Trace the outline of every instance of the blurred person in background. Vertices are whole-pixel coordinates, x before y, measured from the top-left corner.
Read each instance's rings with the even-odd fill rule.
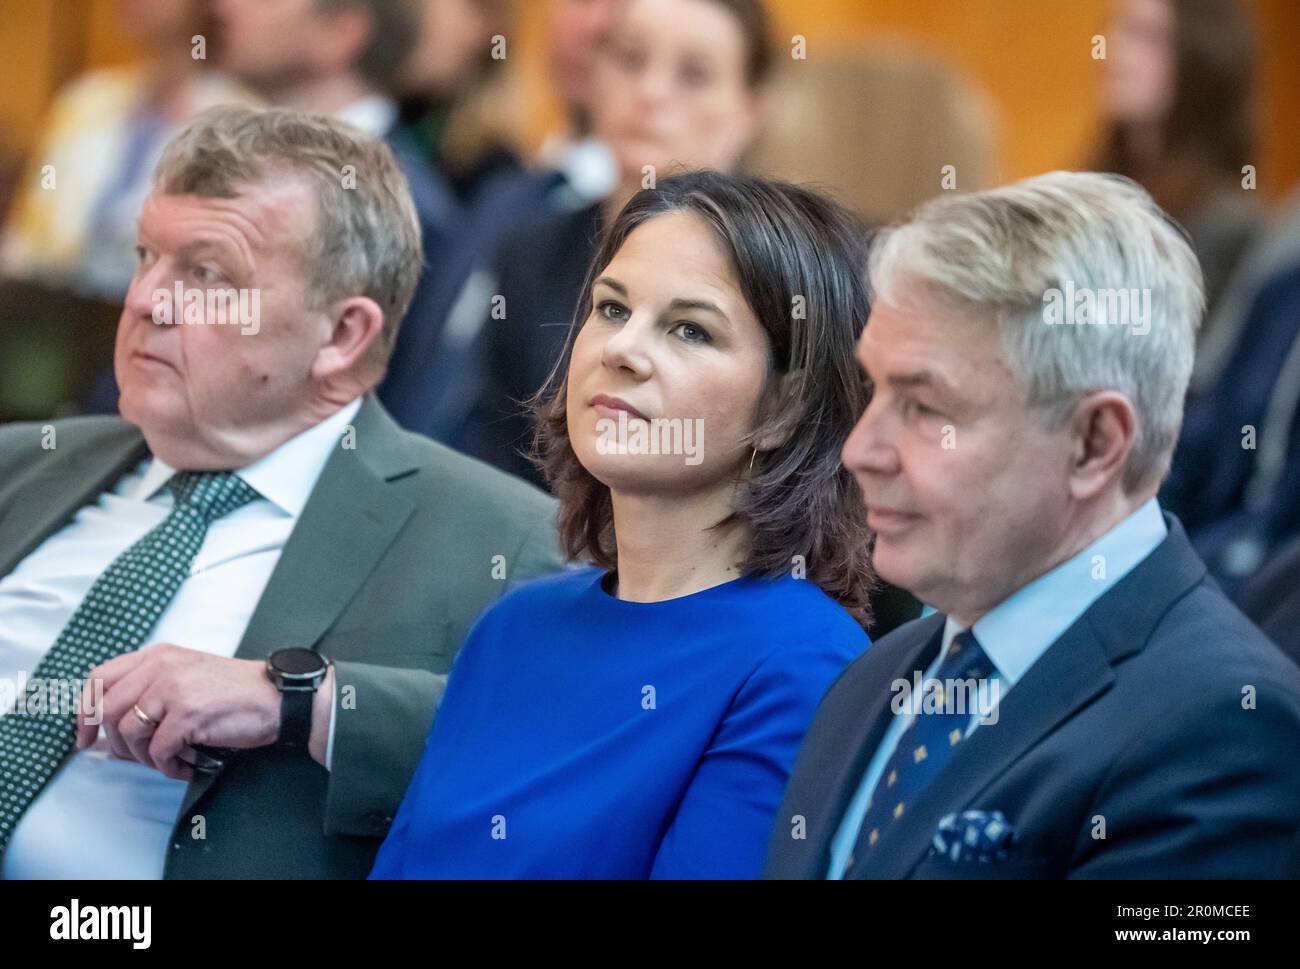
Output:
[[[517,175],[523,170],[523,162],[514,150],[500,101],[509,96],[503,82],[509,45],[515,38],[516,0],[422,0],[420,35],[400,77],[398,126],[413,148],[439,170],[463,204],[472,204],[481,191],[501,178]]]
[[[409,184],[419,219],[425,266],[407,317],[409,321],[437,315],[435,295],[439,288],[430,268],[442,265],[462,213],[453,191],[442,177],[396,136],[397,106],[393,92],[417,37],[420,9],[412,0],[212,0],[212,11],[220,50],[219,67],[270,105],[330,116],[387,142]],[[97,382],[84,409],[110,414],[116,409],[117,387],[107,372]],[[365,178],[365,172],[353,172],[355,179]]]
[[[462,211],[447,181],[397,135],[398,108],[395,98],[405,66],[418,38],[421,8],[412,0],[214,0],[222,40],[223,64],[230,73],[276,106],[330,116],[387,141],[409,183],[419,215],[426,265],[410,314],[418,317],[430,287],[429,268],[440,265]]]
[[[133,277],[136,218],[150,187],[152,172],[167,140],[190,118],[210,106],[231,101],[248,102],[253,99],[210,68],[218,54],[211,25],[209,0],[117,0],[121,28],[142,51],[141,59],[132,65],[90,71],[62,90],[51,108],[26,178],[19,186],[0,243],[0,271],[11,277],[28,279],[112,301],[121,301]]]
[[[565,129],[548,134],[540,152],[540,160],[544,166],[564,173],[567,183],[578,198],[599,199],[612,190],[616,172],[609,150],[594,133],[594,116],[599,58],[613,28],[622,15],[627,0],[548,0],[546,26],[548,71],[563,105]]]
[[[610,194],[617,183],[617,167],[609,148],[591,132],[597,56],[626,0],[547,0],[544,20],[547,78],[564,111],[564,128],[547,136],[533,169],[523,171],[507,147],[512,124],[520,121],[519,108],[535,108],[535,92],[512,88],[502,54],[508,52],[519,8],[517,0],[425,0],[421,38],[407,65],[402,116],[404,134],[454,188],[468,211],[441,277],[443,285],[433,310],[404,329],[379,397],[402,425],[446,442],[460,429],[473,394],[479,345],[475,342],[494,278],[485,264],[507,233],[525,224],[592,206]]]
[[[1230,594],[1239,594],[1250,616],[1260,620],[1275,596],[1261,596],[1250,579],[1300,531],[1300,232],[1281,224],[1282,235],[1259,254],[1261,263],[1283,262],[1251,285],[1240,321],[1230,321],[1235,335],[1222,363],[1207,382],[1188,396],[1184,425],[1161,500],[1184,520],[1190,536],[1214,575]]]
[[[626,0],[547,0],[547,61],[550,74],[565,106],[570,137],[579,138],[589,135],[592,129],[592,113],[596,90],[595,78],[599,53]]]
[[[484,64],[491,59],[493,38],[508,24],[506,7],[497,0],[216,0],[229,71],[273,103],[335,117],[388,141],[409,181],[420,218],[426,265],[392,355],[392,363],[378,396],[408,429],[427,432],[412,416],[403,387],[420,381],[438,344],[452,304],[476,261],[489,253],[507,226],[542,205],[544,189],[537,178],[524,175],[508,158],[499,172],[500,158],[475,174],[473,161],[464,172],[446,157],[436,117],[424,124],[403,124],[398,99],[404,92],[428,99],[436,114],[448,112],[480,83]]]
[[[377,137],[389,134],[397,117],[391,93],[416,40],[419,10],[413,0],[212,0],[222,43],[222,67],[272,104],[318,114],[328,114]]]
[[[467,212],[448,173],[430,157],[400,120],[398,98],[412,76],[432,83],[466,71],[473,60],[474,48],[485,42],[485,25],[462,27],[457,17],[473,9],[475,5],[446,8],[445,3],[405,0],[216,0],[216,11],[223,34],[225,62],[231,73],[275,104],[330,115],[387,141],[410,185],[419,216],[425,267],[393,352],[393,370],[400,371],[411,355],[410,344],[441,325],[451,297],[458,289],[465,270],[459,268],[466,246]],[[428,35],[428,28],[447,29],[443,40]],[[430,63],[431,51],[441,51],[444,61]]]
[[[1276,599],[1251,579],[1269,563],[1300,530],[1300,196],[1276,221],[1257,220],[1254,192],[1243,189],[1243,167],[1254,164],[1253,38],[1242,4],[1228,0],[1128,0],[1114,40],[1109,62],[1115,104],[1128,105],[1127,118],[1149,117],[1162,107],[1163,124],[1129,125],[1126,141],[1117,128],[1110,147],[1187,228],[1206,275],[1208,313],[1200,335],[1181,436],[1160,500],[1184,522],[1192,542],[1219,583],[1242,602],[1251,618],[1265,621],[1264,603]]]
[[[1211,573],[1231,594],[1290,536],[1300,530],[1300,491],[1288,479],[1298,471],[1288,459],[1294,402],[1288,407],[1284,365],[1297,331],[1297,279],[1287,278],[1288,258],[1269,242],[1253,192],[1243,188],[1243,167],[1256,164],[1254,104],[1255,51],[1252,27],[1239,0],[1119,0],[1109,39],[1105,92],[1109,123],[1093,167],[1129,175],[1146,187],[1161,206],[1185,227],[1204,273],[1207,313],[1196,343],[1196,360],[1179,441],[1159,497],[1184,522],[1189,537]]]
[[[399,422],[410,429],[441,437],[430,400],[461,367],[456,354],[466,348],[446,328],[476,266],[494,251],[508,231],[547,212],[564,211],[572,207],[571,193],[592,180],[584,174],[592,165],[575,165],[572,171],[544,167],[527,171],[512,148],[520,91],[512,89],[506,66],[519,7],[513,0],[422,0],[420,34],[399,81],[402,95],[394,140],[422,159],[455,196],[462,209],[452,246],[446,246],[431,274],[435,282],[402,332],[379,396]],[[601,179],[600,190],[580,189],[596,199],[608,191],[607,179]],[[597,161],[597,171],[613,168]]]
[[[511,472],[540,483],[540,474],[521,453],[532,427],[521,406],[542,384],[562,351],[567,324],[603,228],[634,193],[673,172],[706,169],[733,171],[759,131],[762,91],[772,63],[768,13],[761,0],[627,0],[594,66],[593,133],[607,145],[616,163],[615,187],[602,200],[535,219],[506,235],[483,273],[472,278],[461,301],[470,310],[462,321],[459,304],[448,327],[463,349],[453,373],[430,373],[431,396],[423,410],[426,433]]]
[[[1126,175],[1144,185],[1161,207],[1186,227],[1204,274],[1209,320],[1231,275],[1250,242],[1260,217],[1251,192],[1243,188],[1243,166],[1258,164],[1254,110],[1255,48],[1253,27],[1239,0],[1117,0],[1109,30],[1103,89],[1105,127],[1090,168]],[[1197,343],[1211,331],[1203,329]]]

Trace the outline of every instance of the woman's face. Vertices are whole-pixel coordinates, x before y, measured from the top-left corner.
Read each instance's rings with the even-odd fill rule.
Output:
[[[678,168],[732,170],[757,132],[758,98],[745,82],[747,48],[742,26],[733,13],[713,0],[629,0],[596,61],[593,112],[595,131],[613,150],[626,180],[639,183],[648,164],[660,178]]]
[[[188,48],[192,34],[203,29],[204,21],[204,5],[198,0],[118,0],[119,22],[130,35],[152,49],[182,41]]]
[[[578,459],[593,477],[620,493],[697,495],[726,486],[744,469],[752,452],[742,439],[754,429],[769,368],[769,339],[739,290],[730,261],[711,229],[695,214],[676,211],[655,217],[634,230],[596,280],[588,316],[575,340],[568,372],[566,407],[569,438]],[[620,418],[622,405],[632,410]],[[638,433],[647,446],[636,444]]]
[[[1108,36],[1108,46],[1105,64],[1105,94],[1108,118],[1119,123],[1145,125],[1158,123],[1169,115],[1175,95],[1174,12],[1171,0],[1119,0]]]
[[[404,69],[403,84],[409,91],[445,95],[454,94],[490,47],[494,34],[504,30],[504,20],[494,14],[494,9],[478,0],[422,0],[419,39]]]

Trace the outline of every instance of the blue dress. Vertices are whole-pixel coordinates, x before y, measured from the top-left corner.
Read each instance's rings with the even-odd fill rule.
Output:
[[[740,578],[694,594],[658,603],[623,602],[605,590],[603,569],[584,568],[532,581],[501,598],[474,625],[457,659],[417,771],[377,858],[370,878],[754,878],[759,875],[781,797],[796,755],[820,698],[840,672],[870,644],[862,628],[833,600],[808,580]]]

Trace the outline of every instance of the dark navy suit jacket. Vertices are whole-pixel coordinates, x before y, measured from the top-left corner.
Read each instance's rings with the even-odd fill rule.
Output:
[[[1055,642],[1002,699],[997,724],[980,725],[958,749],[936,779],[874,849],[874,862],[853,873],[864,878],[1285,878],[1300,816],[1300,671],[1229,602],[1206,572],[1177,519],[1166,515],[1170,534],[1146,559],[1098,600]],[[771,837],[765,878],[823,878],[828,867],[830,843],[890,719],[891,683],[925,670],[938,651],[945,618],[941,613],[909,623],[878,642],[844,672],[826,694],[802,746]],[[944,815],[969,809],[1002,812],[1017,834],[1003,862],[953,862],[929,851],[936,828]]]
[[[1296,539],[1286,546],[1238,591],[1237,601],[1245,614],[1296,663],[1300,665],[1300,539]]]
[[[1211,572],[1235,598],[1235,586],[1244,576],[1235,574],[1228,551],[1232,540],[1246,533],[1256,534],[1266,555],[1276,552],[1287,540],[1300,534],[1300,419],[1294,419],[1284,449],[1284,468],[1277,483],[1256,508],[1247,503],[1247,488],[1258,469],[1264,435],[1286,433],[1265,421],[1289,353],[1300,336],[1300,264],[1279,272],[1262,290],[1251,307],[1235,350],[1218,380],[1205,392],[1188,398],[1182,429],[1169,476],[1160,493],[1161,504],[1182,519],[1197,551],[1206,559]],[[1256,448],[1243,447],[1244,427],[1254,427],[1259,438]]]
[[[507,308],[505,319],[489,321],[479,333],[480,343],[469,366],[480,367],[472,389],[464,395],[470,403],[459,429],[444,439],[449,446],[544,487],[540,472],[522,455],[531,443],[533,423],[522,404],[540,389],[556,363],[564,357],[567,340],[589,266],[595,254],[602,226],[599,203],[578,210],[549,214],[531,221],[505,237],[492,263],[498,290]]]

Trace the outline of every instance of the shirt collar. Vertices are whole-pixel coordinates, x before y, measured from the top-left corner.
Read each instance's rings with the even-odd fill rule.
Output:
[[[286,442],[266,456],[235,473],[267,500],[289,516],[296,518],[300,516],[324,468],[346,427],[351,423],[361,406],[361,399],[357,398],[323,421]],[[137,496],[147,500],[157,496],[176,471],[155,456],[150,462],[135,492]]]
[[[1006,683],[1004,691],[1014,685],[1043,653],[1099,598],[1149,555],[1167,536],[1167,527],[1157,501],[1154,496],[1078,555],[1022,587],[974,623],[973,634]],[[942,642],[944,649],[964,628],[948,617]]]
[[[379,138],[386,136],[396,122],[398,113],[395,103],[389,98],[379,94],[373,94],[364,96],[334,113],[334,118],[352,125],[369,135]]]
[[[617,188],[618,176],[617,162],[611,149],[599,139],[591,138],[575,141],[551,136],[544,145],[541,154],[543,164],[560,172],[565,179],[568,190],[574,197],[574,208],[584,207],[607,197]]]

